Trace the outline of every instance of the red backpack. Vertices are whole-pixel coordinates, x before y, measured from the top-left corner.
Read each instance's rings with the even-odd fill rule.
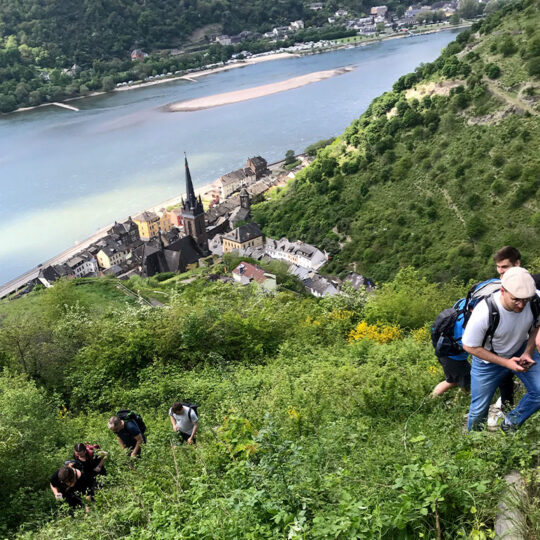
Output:
[[[92,459],[95,451],[100,449],[100,445],[98,444],[91,444],[87,442],[84,443],[86,449],[86,453],[87,453],[89,459]],[[75,454],[74,452],[74,457],[76,457]]]

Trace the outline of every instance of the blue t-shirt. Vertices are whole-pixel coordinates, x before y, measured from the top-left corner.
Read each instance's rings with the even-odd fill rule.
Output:
[[[126,447],[130,448],[134,448],[137,442],[135,438],[138,435],[142,435],[143,442],[146,442],[145,436],[141,431],[137,423],[133,420],[124,421],[124,426],[121,430],[116,433],[117,435],[122,441]]]

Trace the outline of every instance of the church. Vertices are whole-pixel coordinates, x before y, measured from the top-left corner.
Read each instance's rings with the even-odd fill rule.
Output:
[[[145,242],[136,251],[135,255],[139,261],[142,277],[149,277],[159,273],[170,272],[181,273],[197,266],[199,259],[206,257],[210,254],[207,235],[204,208],[200,197],[196,197],[186,156],[185,163],[186,197],[181,204],[181,215],[184,227],[184,236],[166,246],[160,230],[157,237]]]

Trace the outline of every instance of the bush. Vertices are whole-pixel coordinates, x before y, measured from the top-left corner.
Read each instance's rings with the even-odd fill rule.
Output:
[[[497,79],[500,75],[501,71],[499,66],[495,64],[491,63],[486,66],[485,71],[486,75],[490,78],[493,79]]]
[[[509,162],[503,169],[503,174],[506,179],[510,181],[513,181],[520,177],[522,173],[522,167],[519,163],[515,162]]]

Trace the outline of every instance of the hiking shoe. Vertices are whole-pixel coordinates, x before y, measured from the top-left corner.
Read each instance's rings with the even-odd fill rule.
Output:
[[[498,427],[504,423],[505,416],[503,412],[499,410],[498,413],[494,411],[488,415],[487,424],[487,429],[490,431],[496,431]]]
[[[503,422],[500,426],[501,431],[507,435],[513,434],[514,433],[518,430],[518,426],[514,424],[508,423],[504,420]]]

